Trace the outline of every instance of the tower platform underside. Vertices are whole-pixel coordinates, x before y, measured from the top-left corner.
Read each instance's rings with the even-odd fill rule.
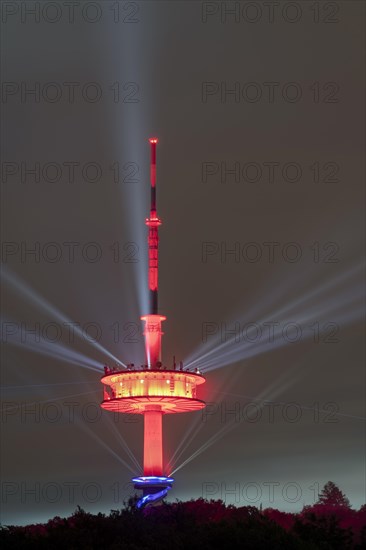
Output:
[[[156,405],[160,406],[163,413],[168,414],[181,413],[195,411],[203,409],[206,405],[203,401],[196,399],[192,399],[181,397],[155,396],[156,397],[146,396],[142,396],[140,397],[133,397],[109,399],[101,403],[101,407],[109,411],[130,414],[144,414],[148,406],[152,405]]]

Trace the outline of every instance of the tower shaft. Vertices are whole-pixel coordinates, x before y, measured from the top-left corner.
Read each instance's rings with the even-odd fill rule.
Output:
[[[160,406],[153,406],[153,405],[145,410],[144,417],[144,476],[163,476],[163,463],[162,440],[162,417],[163,413]]]

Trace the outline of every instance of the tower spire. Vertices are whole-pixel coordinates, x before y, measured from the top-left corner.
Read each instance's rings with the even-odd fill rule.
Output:
[[[157,214],[156,203],[156,146],[158,142],[157,138],[149,138],[151,153],[150,171],[151,191],[150,216],[145,222],[149,229],[148,236],[149,264],[149,270],[148,277],[150,300],[150,314],[157,315],[158,311],[158,248],[159,240],[158,229],[162,222]]]
[[[151,155],[150,166],[151,199],[150,208],[150,217],[146,218],[145,222],[148,227],[148,282],[150,303],[149,306],[149,313],[140,318],[146,323],[144,332],[147,362],[149,369],[156,369],[161,359],[161,338],[163,334],[161,327],[161,322],[167,318],[158,314],[158,248],[159,240],[158,229],[162,222],[157,214],[156,199],[156,147],[159,140],[155,137],[149,139]]]

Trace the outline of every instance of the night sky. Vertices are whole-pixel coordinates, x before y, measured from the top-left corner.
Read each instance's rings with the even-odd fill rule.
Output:
[[[167,470],[176,480],[168,499],[221,498],[228,504],[271,506],[294,512],[317,499],[318,490],[330,479],[344,491],[356,509],[365,501],[363,270],[364,244],[364,3],[360,1],[312,2],[200,2],[196,1],[2,2],[2,318],[1,524],[25,524],[72,513],[77,505],[94,512],[119,508],[132,492],[131,476],[141,473],[133,459],[142,462],[143,420],[139,417],[116,417],[98,408],[103,395],[100,381],[104,363],[145,363],[140,315],[147,312],[147,255],[145,218],[149,210],[149,136],[158,136],[158,212],[164,223],[160,229],[159,308],[164,316],[163,363],[171,367],[174,355],[186,365],[201,368],[207,379],[200,396],[209,403],[206,411],[164,418],[164,449]]]

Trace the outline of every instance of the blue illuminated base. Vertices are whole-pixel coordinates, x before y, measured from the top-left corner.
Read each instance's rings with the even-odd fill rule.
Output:
[[[131,479],[133,480],[135,489],[141,490],[143,491],[143,495],[137,503],[137,508],[142,508],[148,504],[151,504],[163,499],[171,488],[174,479],[169,477],[161,476],[142,476]]]

